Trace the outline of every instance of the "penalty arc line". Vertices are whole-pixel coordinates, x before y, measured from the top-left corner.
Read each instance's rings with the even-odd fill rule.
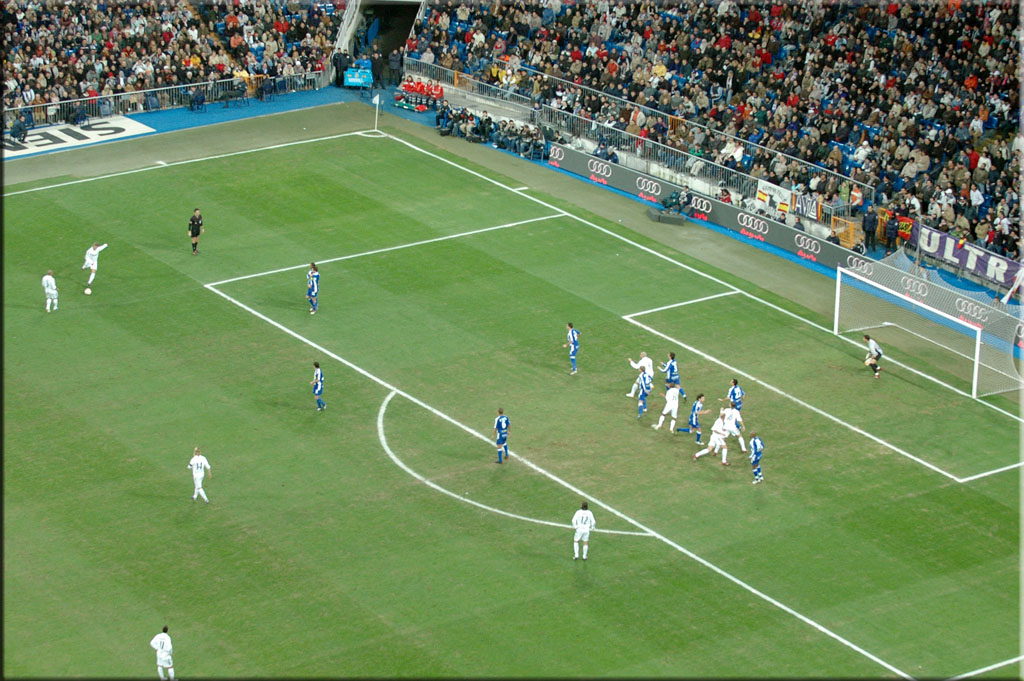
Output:
[[[772,385],[718,359],[663,333],[628,316],[624,316],[622,319],[680,347],[710,362],[714,363],[766,388],[775,393],[841,426],[867,438],[958,483],[964,480],[870,433],[792,395]]]
[[[569,524],[553,522],[520,515],[492,507],[451,491],[424,477],[405,464],[393,451],[388,444],[384,430],[384,416],[390,402],[398,393],[392,390],[384,400],[379,410],[377,418],[377,426],[378,438],[385,452],[396,465],[411,476],[431,488],[453,498],[487,511],[518,520],[564,529],[574,529]],[[592,531],[599,533],[648,537],[653,536],[646,532],[601,529],[599,528]]]
[[[800,613],[677,543],[594,497],[585,493],[577,487],[510,450],[509,454],[533,470],[557,483],[650,535],[745,590],[813,628],[902,678],[909,679],[913,677],[808,617]],[[379,385],[398,394],[471,435],[493,445],[490,439],[437,409],[316,343],[208,284],[204,287],[233,304],[299,341],[319,351]]]
[[[564,215],[585,225],[686,270],[745,296],[775,310],[860,348],[860,344],[852,339],[833,334],[831,329],[757,296],[712,275],[695,268],[576,215],[563,211]],[[396,136],[388,134],[388,138],[426,155],[543,206],[556,210],[562,210],[547,202],[506,185],[501,182],[420,147]],[[1024,418],[983,400],[973,397],[969,393],[928,374],[920,371],[889,357],[889,362],[960,395],[1022,423]]]

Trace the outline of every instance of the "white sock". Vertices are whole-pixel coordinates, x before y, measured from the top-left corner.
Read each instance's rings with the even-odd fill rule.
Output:
[[[58,308],[58,302],[55,298],[53,301],[53,309],[56,311]]]
[[[201,497],[202,497],[207,504],[209,501],[205,492],[201,487],[198,492]]]
[[[91,272],[91,273],[87,283],[88,284],[92,285],[91,284],[95,277],[95,271]]]
[[[661,415],[657,424],[655,427],[658,428],[663,424],[664,420],[664,415]]]
[[[710,448],[706,448],[701,450],[695,454],[695,458],[698,458],[708,453]]]
[[[746,452],[746,449],[744,440],[741,434],[738,438],[738,439],[740,446],[742,452]]]
[[[727,448],[723,448],[722,451],[722,463],[727,463]]]
[[[51,300],[49,299],[47,299],[46,304],[46,311],[49,312],[51,308]]]
[[[670,429],[672,433],[676,432],[676,421],[677,420],[673,419],[670,422]]]
[[[579,542],[575,540],[574,545],[574,557],[577,558],[579,557]]]
[[[587,542],[585,542],[583,546],[583,558],[586,559],[588,554],[588,550],[589,546]]]
[[[172,681],[175,677],[175,675],[173,667],[169,667],[168,670],[169,676]]]
[[[166,677],[164,673],[163,667],[159,666],[158,667],[158,674],[160,679],[166,679]]]

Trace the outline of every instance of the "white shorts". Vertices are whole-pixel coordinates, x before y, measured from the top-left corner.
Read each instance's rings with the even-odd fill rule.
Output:
[[[86,260],[83,265],[82,269],[87,269],[96,270],[98,266],[98,262],[91,262]]]
[[[194,476],[194,480],[195,488],[197,489],[201,489],[204,477],[205,476]]]
[[[54,291],[50,292],[48,290],[45,294],[47,299],[53,300],[57,300],[58,298],[58,291]]]
[[[671,414],[672,419],[676,419],[678,410],[678,402],[672,404],[666,404],[662,412],[662,415]]]
[[[741,436],[740,430],[737,428],[732,428],[727,431],[730,436],[739,437]]]
[[[726,446],[726,442],[724,437],[713,432],[709,440],[708,447],[717,452],[720,447]]]
[[[574,536],[574,541],[580,541],[589,542],[590,529],[576,529]]]
[[[172,667],[173,665],[172,656],[169,654],[162,651],[157,651],[157,665],[161,667]]]

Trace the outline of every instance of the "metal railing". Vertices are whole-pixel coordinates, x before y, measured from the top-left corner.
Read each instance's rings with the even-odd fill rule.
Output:
[[[327,60],[328,68],[328,77],[327,82],[334,82],[336,76],[333,57],[336,53],[346,50],[349,50],[360,14],[361,0],[348,0],[343,14],[341,24],[335,42],[333,52]]]
[[[267,76],[257,74],[245,78],[235,77],[219,80],[86,98],[28,105],[4,110],[4,126],[7,131],[20,114],[27,111],[32,113],[34,127],[72,122],[79,112],[92,119],[170,108],[186,107],[190,105],[194,93],[201,92],[205,95],[207,105],[225,100],[224,92],[239,92],[244,85],[245,96],[256,96],[260,94],[260,87]],[[274,79],[274,94],[303,90],[320,89],[326,83],[325,72],[312,71],[288,76],[279,76]]]
[[[510,88],[492,85],[435,64],[426,64],[418,60],[405,58],[405,73],[437,81],[464,94],[480,97],[493,102],[496,106],[519,114],[514,117],[546,126],[579,140],[587,140],[595,144],[605,142],[609,147],[629,155],[633,169],[660,177],[666,171],[681,173],[708,183],[709,189],[727,188],[750,200],[757,196],[758,179],[744,172],[725,166],[707,155],[692,153],[627,132],[590,118],[586,118],[542,104],[537,111],[533,99]],[[849,217],[853,211],[851,204],[833,205],[820,203],[821,223],[829,225],[834,217]],[[854,182],[848,178],[839,176],[843,182]],[[805,216],[815,220],[817,216]]]

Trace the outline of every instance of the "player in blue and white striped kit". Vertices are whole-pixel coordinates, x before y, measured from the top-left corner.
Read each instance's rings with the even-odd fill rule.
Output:
[[[731,380],[731,384],[726,398],[719,398],[720,401],[732,402],[735,409],[740,411],[742,408],[742,399],[746,393],[743,390],[738,384],[737,380],[735,378]]]
[[[763,477],[760,464],[764,448],[764,443],[755,431],[751,436],[750,443],[749,457],[753,470],[754,479],[752,484],[757,484],[763,481]]]
[[[318,362],[314,362],[314,377],[310,384],[313,386],[313,394],[316,399],[317,411],[322,411],[326,406],[325,402],[322,399],[323,385],[324,381],[323,377],[323,373]]]
[[[639,374],[638,411],[638,420],[647,411],[647,396],[653,391],[653,383],[652,379],[645,371],[641,370]]]
[[[674,352],[670,352],[668,361],[664,363],[659,363],[659,370],[666,375],[666,390],[672,385],[680,383],[677,364]],[[680,386],[680,397],[685,399],[685,393]]]
[[[503,409],[498,407],[498,414],[494,424],[494,433],[498,459],[496,463],[501,464],[503,452],[505,459],[509,458],[507,442],[508,435],[510,431],[510,422],[508,417],[503,414]]]
[[[307,299],[311,305],[310,314],[312,315],[316,313],[318,306],[317,298],[319,287],[319,274],[317,265],[314,263],[310,263],[310,268],[307,274]]]
[[[572,322],[567,322],[567,341],[562,348],[569,347],[569,356],[571,364],[571,369],[570,376],[577,373],[576,357],[579,347],[579,339],[581,332],[575,329]]]
[[[680,432],[696,432],[696,444],[704,444],[701,439],[702,435],[699,420],[700,416],[711,411],[703,409],[704,404],[703,402],[704,394],[699,392],[692,406],[687,427],[676,429]]]

